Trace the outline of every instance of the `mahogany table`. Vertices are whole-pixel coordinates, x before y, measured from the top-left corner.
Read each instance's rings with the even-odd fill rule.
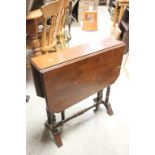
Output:
[[[48,118],[47,125],[51,130],[57,145],[60,146],[62,145],[60,134],[58,130],[58,127],[63,125],[66,122],[82,114],[90,109],[95,107],[95,111],[97,111],[100,104],[104,104],[109,115],[112,115],[113,113],[112,109],[109,103],[110,85],[114,83],[119,76],[125,44],[123,42],[111,39],[107,39],[101,40],[95,42],[82,45],[73,48],[67,49],[53,53],[51,53],[32,58],[31,57],[31,62],[33,77],[37,95],[41,97],[45,98],[47,107],[47,116]],[[97,93],[97,97],[95,100],[94,98],[95,104],[67,118],[65,118],[65,110],[70,107],[82,100],[94,94]],[[55,113],[61,113],[62,119],[60,122],[56,122]],[[103,88],[107,88],[105,100],[103,100]]]

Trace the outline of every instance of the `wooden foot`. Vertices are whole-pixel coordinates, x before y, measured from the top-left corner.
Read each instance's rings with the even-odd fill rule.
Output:
[[[57,130],[55,131],[52,130],[52,133],[55,140],[56,145],[59,147],[63,145],[62,142],[60,134]]]
[[[56,145],[59,147],[63,145],[62,142],[60,134],[58,130],[54,128],[53,128],[52,124],[48,124],[48,120],[45,124],[46,127],[50,130],[51,130],[53,136],[55,141]]]
[[[112,114],[113,116],[113,111],[111,105],[110,104],[106,105],[105,104],[106,103],[102,103],[105,105],[107,113],[107,114],[111,116]]]

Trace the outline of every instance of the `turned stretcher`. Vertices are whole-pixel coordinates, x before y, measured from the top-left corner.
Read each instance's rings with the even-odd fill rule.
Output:
[[[36,90],[37,96],[45,98],[47,107],[47,116],[48,118],[47,125],[51,130],[54,137],[57,145],[60,146],[62,145],[61,137],[57,128],[73,118],[78,116],[82,114],[90,109],[95,107],[95,111],[97,111],[100,104],[104,104],[109,115],[112,115],[113,113],[112,109],[109,103],[110,85],[114,83],[119,76],[125,45],[123,42],[111,39],[106,39],[104,40],[100,40],[95,42],[82,45],[72,48],[32,58],[31,60],[31,64],[34,82]],[[72,117],[65,118],[65,110],[80,101],[94,94],[97,93],[97,97],[95,100],[94,98],[95,104],[71,116]],[[56,122],[55,113],[61,113],[62,119],[60,122]],[[105,100],[102,99],[103,88],[107,88]]]

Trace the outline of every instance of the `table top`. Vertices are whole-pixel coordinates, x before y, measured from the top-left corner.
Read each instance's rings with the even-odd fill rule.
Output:
[[[95,42],[93,42],[78,46],[71,48],[69,48],[64,50],[56,51],[58,52],[49,53],[45,55],[41,55],[33,58],[31,58],[31,63],[36,66],[37,69],[40,70],[46,69],[50,67],[51,67],[73,60],[83,57],[96,52],[96,51],[105,50],[105,52],[114,46],[121,45],[121,44],[124,45],[124,43],[120,41],[114,39],[108,38],[110,39],[99,40]]]

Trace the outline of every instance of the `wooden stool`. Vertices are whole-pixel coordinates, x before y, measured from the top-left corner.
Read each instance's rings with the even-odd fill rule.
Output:
[[[97,11],[85,11],[83,14],[83,23],[82,30],[86,30],[89,31],[93,30],[97,30]]]

